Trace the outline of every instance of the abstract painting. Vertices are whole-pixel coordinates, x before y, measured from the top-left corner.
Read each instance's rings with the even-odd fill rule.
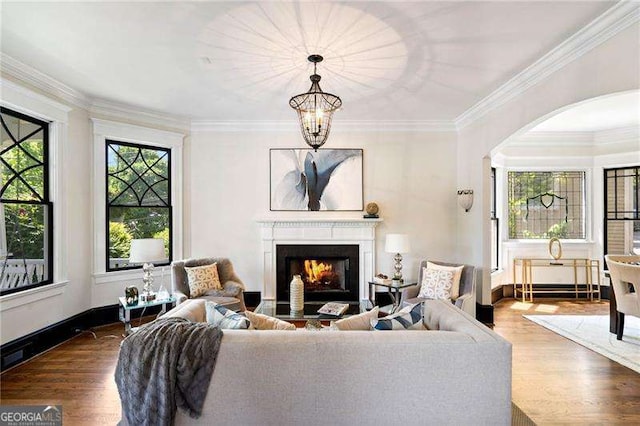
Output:
[[[363,211],[363,149],[323,149],[316,151],[309,149],[270,149],[271,211]]]

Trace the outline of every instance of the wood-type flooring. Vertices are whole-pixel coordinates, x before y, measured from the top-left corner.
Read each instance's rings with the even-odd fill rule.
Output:
[[[495,305],[495,331],[513,343],[513,401],[539,425],[564,424],[640,424],[640,374],[618,364],[523,318],[522,314],[608,314],[608,302],[543,301],[542,303],[527,304],[504,298]],[[0,377],[0,403],[4,405],[23,404],[63,405],[63,425],[89,425],[116,424],[121,415],[117,389],[113,378],[123,326],[119,323],[95,329],[96,337],[86,332],[34,359],[3,373]]]

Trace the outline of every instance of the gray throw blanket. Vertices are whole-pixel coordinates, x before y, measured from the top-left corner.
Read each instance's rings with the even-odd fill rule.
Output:
[[[130,426],[149,425],[170,425],[174,422],[176,407],[183,409],[193,418],[200,417],[220,346],[223,331],[207,323],[194,323],[182,318],[161,318],[143,326],[123,340],[115,373],[115,379],[122,403],[123,417]]]

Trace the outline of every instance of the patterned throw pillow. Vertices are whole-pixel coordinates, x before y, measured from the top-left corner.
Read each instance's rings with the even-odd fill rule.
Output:
[[[459,296],[460,282],[464,265],[456,266],[450,266],[442,265],[434,263],[427,261],[427,269],[441,270],[453,272],[454,274],[453,279],[453,283],[451,291],[451,299],[456,300]]]
[[[372,310],[331,322],[331,328],[335,330],[340,330],[344,331],[353,330],[371,330],[371,320],[377,320],[379,311],[379,309],[376,305]]]
[[[432,299],[451,300],[451,294],[454,278],[454,272],[450,271],[423,268],[423,277],[420,290],[418,297],[423,298]]]
[[[249,319],[245,316],[228,309],[225,307],[214,302],[206,301],[206,314],[207,322],[222,329],[246,329],[249,327],[250,323]]]
[[[185,267],[187,275],[190,294],[190,298],[198,297],[205,294],[210,290],[221,290],[222,286],[219,279],[217,263],[209,265],[193,267]]]
[[[396,313],[380,319],[371,319],[371,325],[374,330],[397,330],[418,329],[422,329],[422,304],[418,303],[404,308]]]
[[[250,321],[250,329],[263,330],[294,330],[296,329],[295,325],[285,321],[262,314],[258,314],[250,311],[247,311],[244,313]]]

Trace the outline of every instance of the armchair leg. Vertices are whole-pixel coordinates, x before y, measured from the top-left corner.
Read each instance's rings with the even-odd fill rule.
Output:
[[[624,320],[625,314],[620,312],[616,312],[617,316],[617,325],[616,334],[617,340],[622,340],[624,324]]]

